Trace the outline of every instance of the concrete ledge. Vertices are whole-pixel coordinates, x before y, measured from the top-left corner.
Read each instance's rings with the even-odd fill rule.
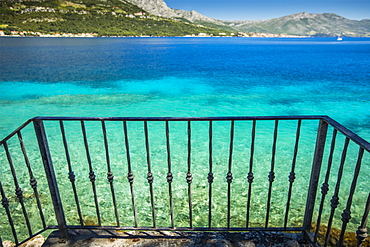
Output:
[[[276,232],[180,232],[176,231],[172,232],[166,231],[126,231],[128,232],[101,230],[69,230],[70,240],[62,242],[59,238],[59,231],[53,231],[43,245],[46,247],[52,246],[59,247],[79,247],[105,246],[109,247],[122,246],[146,246],[144,247],[155,246],[171,247],[180,246],[235,246],[258,247],[266,246],[283,247],[307,247],[312,246],[302,241],[299,234]]]

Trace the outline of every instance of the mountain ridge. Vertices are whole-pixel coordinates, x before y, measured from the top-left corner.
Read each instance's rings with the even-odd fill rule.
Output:
[[[97,36],[195,36],[199,34],[228,36],[253,36],[257,33],[277,34],[273,37],[281,35],[306,36],[335,36],[370,37],[370,19],[356,20],[350,20],[333,13],[312,13],[302,12],[281,17],[264,20],[244,20],[230,21],[220,20],[203,15],[194,10],[188,11],[170,8],[164,0],[2,0],[0,4],[0,29],[7,33],[24,31],[28,34],[39,33],[92,33]]]
[[[215,22],[222,25],[222,21],[209,17],[203,15],[194,10],[188,11],[177,9],[170,8],[163,0],[126,0],[129,2],[138,6],[148,12],[154,15],[169,18],[184,18],[192,22],[199,20],[213,22]]]
[[[348,19],[333,13],[319,13],[313,14],[305,12],[303,12],[267,20],[253,21],[224,22],[227,24],[241,31],[255,32],[286,33],[298,35],[323,36],[335,36],[340,34],[344,36],[370,36],[370,28],[366,27],[367,23],[366,19],[360,21]]]
[[[183,18],[195,23],[210,24],[220,27],[229,28],[229,30],[235,30],[243,32],[262,32],[280,34],[311,36],[335,36],[341,34],[345,36],[370,36],[370,28],[367,19],[361,20],[360,21],[348,19],[333,13],[317,13],[313,14],[305,12],[302,12],[281,17],[264,20],[244,20],[230,21],[220,20],[205,16],[193,10],[191,11],[178,10],[168,7],[164,0],[126,0],[136,5],[153,14],[163,16],[169,18]]]

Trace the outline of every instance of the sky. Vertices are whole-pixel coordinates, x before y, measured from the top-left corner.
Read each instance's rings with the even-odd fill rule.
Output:
[[[187,11],[194,10],[206,16],[222,20],[265,20],[302,12],[315,13],[334,13],[351,20],[355,20],[370,19],[370,0],[164,0],[170,8],[186,10]]]

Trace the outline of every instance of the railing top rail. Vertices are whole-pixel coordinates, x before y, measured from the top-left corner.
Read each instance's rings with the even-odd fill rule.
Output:
[[[329,124],[336,129],[342,133],[356,143],[362,147],[368,152],[370,152],[370,143],[365,140],[345,127],[333,119],[327,116],[326,115],[323,119]]]
[[[356,143],[362,147],[368,152],[370,152],[370,143],[365,140],[342,125],[333,119],[328,116],[324,115],[299,115],[295,116],[237,116],[215,117],[70,117],[48,116],[38,116],[28,120],[22,125],[2,140],[0,141],[0,145],[1,145],[30,123],[35,120],[66,121],[212,121],[249,120],[297,120],[301,119],[314,120],[322,119],[342,133]]]
[[[296,120],[303,119],[312,120],[323,119],[332,126],[356,143],[362,147],[368,152],[370,152],[370,143],[365,140],[342,125],[330,117],[326,115],[297,115],[295,116],[237,116],[215,117],[36,117],[32,119],[39,120],[58,120],[73,121],[77,120],[92,121],[98,121],[96,120],[105,121],[217,121],[240,120]]]
[[[240,116],[232,117],[234,116],[224,117],[73,117],[51,116],[39,116],[32,118],[28,120],[10,134],[0,141],[0,146],[4,144],[8,140],[29,124],[35,120],[61,121],[217,121],[240,120],[277,120],[275,119],[284,120],[311,119],[321,119],[327,116],[305,116],[300,116]]]
[[[324,115],[302,115],[300,116],[236,116],[214,117],[53,117],[55,116],[47,117],[49,116],[34,117],[33,120],[54,120],[75,121],[82,121],[80,120],[87,121],[213,121],[243,120],[287,120],[310,119],[322,119],[328,117]]]
[[[18,132],[28,125],[30,123],[34,120],[32,119],[30,119],[28,120],[15,130],[10,134],[4,138],[4,139],[0,141],[0,146],[2,145],[13,136]]]

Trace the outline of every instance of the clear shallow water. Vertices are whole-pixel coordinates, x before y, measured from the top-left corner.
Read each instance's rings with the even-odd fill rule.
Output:
[[[255,39],[233,38],[94,38],[90,39],[48,38],[1,38],[0,87],[2,93],[0,97],[2,120],[0,124],[0,134],[4,137],[29,118],[39,115],[50,116],[238,116],[264,115],[329,115],[364,138],[370,140],[370,39],[350,39],[338,42],[334,39]],[[255,197],[253,218],[258,219],[264,218],[267,192],[267,169],[270,165],[270,155],[264,155],[271,152],[273,124],[258,127],[256,162],[257,166],[254,193],[261,196]],[[272,224],[281,224],[281,214],[285,209],[285,203],[287,176],[292,157],[295,130],[294,123],[287,126],[282,125],[278,142],[277,187],[285,192],[275,194],[272,218]],[[296,181],[295,196],[296,203],[292,210],[291,225],[295,225],[303,215],[302,209],[306,199],[297,196],[307,189],[307,168],[312,161],[313,146],[311,140],[315,138],[314,125],[306,127],[298,159],[301,164],[296,168],[301,177]],[[245,160],[249,160],[250,122],[239,125],[239,135],[235,145],[234,167],[237,174],[233,184],[233,193],[243,195],[239,202],[245,206],[246,192],[240,189],[246,186],[246,173]],[[180,125],[173,135],[173,159],[179,163],[173,168],[181,173],[174,183],[176,201],[175,208],[187,211],[186,192],[183,181],[187,171],[182,168],[186,166],[186,127]],[[215,128],[219,136],[214,148],[222,151],[213,158],[218,167],[215,177],[223,182],[227,169],[229,126],[220,125]],[[201,139],[195,143],[194,168],[199,177],[207,177],[207,136],[206,125],[200,124],[193,133]],[[132,136],[141,136],[131,145],[136,162],[133,167],[137,172],[138,194],[146,192],[146,173],[141,167],[146,164],[142,130],[141,125]],[[158,129],[151,142],[152,160],[159,178],[166,175],[166,163],[164,126],[154,127]],[[69,133],[76,136],[76,141],[71,137],[71,152],[74,157],[74,164],[83,164],[74,168],[80,175],[88,173],[78,123],[69,125]],[[71,189],[65,177],[67,173],[60,136],[53,137],[50,129],[50,141],[63,192]],[[215,224],[223,226],[226,203],[225,186],[215,191]],[[207,192],[206,180],[194,179],[194,207],[201,215],[203,195]],[[125,166],[122,135],[110,137],[119,142],[110,149],[116,164]],[[166,181],[157,179],[157,206],[164,216],[169,213],[165,203],[161,198],[161,194],[167,193]],[[116,181],[123,189],[119,193],[126,201],[122,201],[122,205],[131,205],[126,175],[117,175]],[[91,137],[94,164],[105,164],[101,145]],[[101,196],[101,206],[108,208],[101,213],[106,222],[114,222],[110,198]],[[68,221],[78,223],[72,198],[65,195]],[[87,180],[78,185],[81,201],[92,202]],[[108,194],[105,165],[98,168],[102,180],[99,188],[101,195]],[[28,144],[35,166],[40,166],[39,175],[44,176],[31,137]],[[364,176],[359,181],[359,193],[366,193],[368,177]],[[100,126],[91,126],[89,134],[102,140]],[[83,204],[85,217],[95,220],[91,205]],[[138,207],[144,213],[150,209],[146,196]],[[339,140],[335,166],[338,169],[343,140]],[[175,216],[177,224],[186,226],[187,218],[180,214]],[[365,196],[360,195],[354,203],[356,212],[362,212],[364,208],[356,208]],[[354,160],[350,160],[345,175],[352,176]],[[369,170],[369,155],[365,156],[363,175]],[[2,166],[2,182],[9,173],[7,166]],[[201,217],[196,222],[202,224],[207,221]],[[125,215],[127,221],[132,223],[132,216]],[[332,188],[335,184],[335,175],[330,181]],[[119,127],[109,126],[110,133]],[[244,222],[234,221],[235,225],[242,226]],[[143,224],[151,218],[148,212],[148,219],[141,219]],[[233,211],[233,215],[244,214],[240,211]],[[115,174],[120,174],[120,169],[115,167]],[[159,219],[164,224],[169,223],[163,218]],[[15,157],[20,164],[22,157]],[[358,222],[354,222],[353,229],[358,226]],[[343,191],[342,197],[346,196],[347,191]],[[350,152],[358,151],[353,147]],[[6,162],[3,154],[2,162]]]

